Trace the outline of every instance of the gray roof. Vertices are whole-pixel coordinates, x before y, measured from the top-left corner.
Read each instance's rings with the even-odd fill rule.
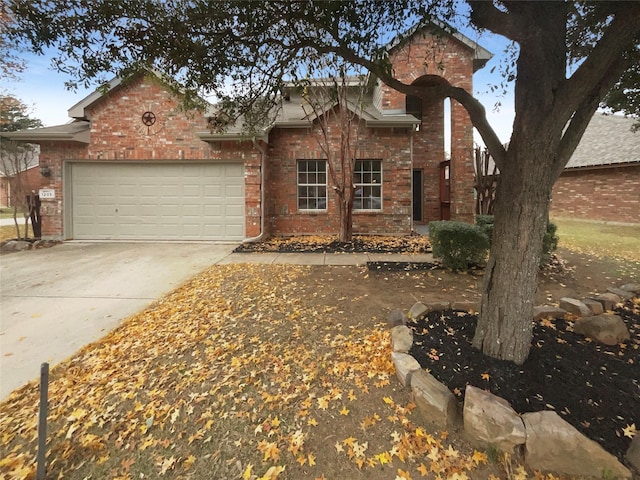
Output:
[[[634,163],[640,163],[640,131],[633,133],[630,128],[637,120],[633,118],[616,115],[607,115],[600,113],[596,113],[590,122],[579,144],[565,168],[570,169]]]
[[[6,132],[1,135],[13,140],[24,141],[46,141],[50,140],[59,141],[71,141],[83,143],[89,143],[89,134],[90,126],[89,122],[76,120],[63,125],[31,129],[13,132]]]
[[[256,136],[267,141],[268,133],[274,128],[309,128],[317,116],[310,108],[304,109],[302,98],[298,95],[291,95],[290,100],[282,99],[272,122],[261,130]],[[379,128],[399,127],[403,128],[412,127],[421,123],[414,115],[402,113],[393,115],[384,114],[374,107],[369,98],[360,109],[355,103],[349,102],[349,109],[365,121],[366,127]],[[199,138],[206,141],[219,140],[230,140],[247,138],[247,134],[243,128],[243,120],[241,116],[233,125],[229,125],[223,133],[204,131],[198,133]],[[327,105],[326,111],[333,105]],[[212,108],[209,113],[213,112]]]
[[[389,127],[411,127],[420,123],[420,122],[415,116],[403,113],[394,115],[388,115],[384,114],[374,107],[370,98],[360,106],[353,102],[348,101],[348,109],[363,119],[368,127],[376,127],[380,128]],[[282,107],[279,111],[275,121],[275,127],[286,128],[308,128],[310,124],[317,116],[310,108],[304,109],[302,99],[298,96],[292,96],[290,100],[282,102]],[[328,105],[325,111],[335,105],[336,104]]]
[[[87,117],[86,110],[92,105],[103,98],[105,90],[103,89],[97,89],[68,109],[68,115],[70,118],[81,119],[86,119]],[[123,79],[120,77],[116,76],[107,83],[105,87],[107,91],[111,91],[122,83]]]

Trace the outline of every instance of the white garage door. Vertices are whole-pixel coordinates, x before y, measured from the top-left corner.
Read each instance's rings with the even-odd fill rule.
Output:
[[[158,240],[240,240],[244,238],[244,179],[242,163],[188,164],[174,164],[150,163],[128,164],[77,163],[71,166],[73,239]]]

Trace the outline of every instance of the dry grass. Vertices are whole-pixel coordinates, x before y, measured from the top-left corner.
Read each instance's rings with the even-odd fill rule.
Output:
[[[569,249],[601,257],[611,257],[640,262],[640,225],[618,225],[581,221],[563,218],[553,218],[552,220],[558,227],[558,233],[560,245]]]
[[[14,225],[10,225],[6,226],[0,226],[0,242],[12,239],[15,239],[17,235],[16,229]],[[24,227],[22,225],[21,227],[21,231],[22,233]]]

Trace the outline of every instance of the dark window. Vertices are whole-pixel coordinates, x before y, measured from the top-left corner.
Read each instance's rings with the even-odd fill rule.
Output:
[[[327,183],[326,160],[298,160],[297,165],[298,205],[298,210],[325,210],[327,207]]]
[[[355,194],[354,197],[354,210],[382,210],[382,160],[357,160],[355,164],[354,175]]]

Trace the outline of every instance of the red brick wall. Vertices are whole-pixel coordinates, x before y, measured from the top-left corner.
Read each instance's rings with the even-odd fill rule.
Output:
[[[270,135],[265,172],[266,178],[266,206],[261,205],[262,150],[253,142],[203,142],[196,133],[206,130],[206,119],[199,113],[185,114],[171,91],[153,76],[140,77],[127,85],[116,87],[88,111],[91,124],[90,144],[42,142],[41,163],[51,166],[52,175],[44,186],[56,190],[56,199],[43,203],[43,236],[63,237],[64,194],[62,187],[63,164],[68,161],[104,161],[135,162],[151,160],[193,161],[242,160],[245,166],[246,236],[259,235],[262,210],[266,209],[265,231],[272,234],[317,233],[337,233],[337,212],[334,198],[329,198],[329,212],[322,214],[302,213],[297,211],[296,159],[323,158],[315,138],[309,136],[307,129],[295,130],[275,129]],[[411,227],[411,180],[413,167],[424,170],[424,221],[439,219],[438,166],[444,157],[442,101],[425,109],[425,122],[420,132],[411,132],[407,129],[364,129],[359,157],[383,160],[383,213],[354,213],[354,232],[409,234]],[[393,52],[394,71],[400,80],[410,82],[426,75],[440,75],[455,85],[471,90],[472,50],[455,40],[418,34],[409,45]],[[473,221],[472,126],[464,110],[454,102],[451,115],[452,137],[452,218]],[[382,96],[385,109],[405,108],[405,96],[383,86]],[[148,131],[142,122],[142,113],[153,111],[158,119]]]
[[[110,92],[91,108],[89,115],[91,122],[91,143],[88,150],[88,159],[113,160],[157,160],[161,159],[198,160],[214,158],[210,144],[199,139],[195,133],[206,131],[206,121],[201,113],[193,111],[186,114],[180,110],[179,100],[170,90],[153,76],[142,76],[123,87],[119,87]],[[156,114],[156,123],[148,129],[142,122],[142,114],[148,110]]]
[[[9,205],[10,180],[11,178],[2,176],[0,179],[0,207],[8,207]]]
[[[52,189],[55,191],[55,199],[41,200],[42,236],[46,238],[62,238],[64,230],[63,223],[64,200],[62,183],[63,179],[64,161],[71,159],[83,159],[87,158],[87,146],[73,142],[40,142],[40,166],[48,166],[52,174],[48,177],[43,177],[43,182],[41,188]]]
[[[183,113],[173,93],[152,76],[140,77],[126,86],[117,88],[110,92],[88,112],[91,123],[90,144],[41,142],[41,165],[50,165],[52,176],[45,180],[44,188],[54,188],[57,199],[43,202],[43,236],[61,238],[64,231],[63,215],[65,202],[62,186],[63,166],[66,161],[107,161],[130,162],[169,160],[177,161],[228,160],[243,160],[245,167],[246,221],[245,230],[248,237],[258,235],[260,230],[260,151],[250,142],[225,142],[211,144],[200,139],[196,134],[207,129],[206,119],[199,112]],[[141,121],[142,114],[147,111],[155,112],[157,119],[156,123],[149,131]]]
[[[275,129],[270,136],[269,159],[267,169],[266,200],[269,233],[282,235],[303,234],[338,234],[338,209],[330,178],[328,180],[328,204],[326,212],[299,212],[297,205],[297,159],[326,159],[317,141],[323,138],[316,124],[309,135],[307,129]],[[382,185],[383,212],[353,212],[353,233],[390,234],[409,234],[411,227],[411,164],[409,131],[403,130],[365,128],[362,123],[360,130],[357,159],[382,159]],[[331,138],[333,152],[339,149],[339,141],[337,135]]]
[[[395,77],[405,83],[411,83],[424,81],[437,82],[445,80],[451,84],[472,91],[473,53],[471,49],[454,38],[435,36],[427,32],[419,33],[406,45],[393,51],[391,57]],[[414,168],[423,170],[423,190],[424,194],[423,213],[423,221],[440,220],[439,183],[439,163],[445,160],[444,147],[444,113],[443,100],[436,100],[432,102],[423,101],[423,123],[420,131],[414,134]],[[474,222],[473,156],[473,126],[464,108],[456,102],[451,101],[451,219]],[[389,110],[405,110],[405,96],[383,84],[382,89],[382,108]]]
[[[33,191],[37,193],[41,186],[43,179],[41,175],[39,166],[36,166],[19,173],[17,177],[2,177],[0,180],[0,206],[5,207],[13,207],[18,200],[18,205],[22,204],[24,200],[23,196],[27,193]],[[15,198],[19,195],[20,199]]]
[[[602,168],[587,170],[570,170],[563,173],[554,186],[550,212],[551,216],[568,217],[589,220],[635,223],[640,223],[640,164],[613,168]]]

